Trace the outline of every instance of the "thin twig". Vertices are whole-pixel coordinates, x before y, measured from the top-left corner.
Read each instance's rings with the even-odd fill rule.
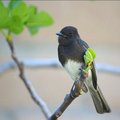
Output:
[[[18,60],[18,59],[15,53],[13,42],[14,41],[10,40],[12,41],[6,40],[8,44],[11,51],[11,56],[14,61],[16,64],[19,70],[20,74],[19,75],[22,80],[24,83],[31,96],[35,103],[39,106],[46,118],[47,120],[51,114],[46,104],[42,99],[36,92],[34,88],[31,83],[32,82],[28,80],[25,75],[24,68],[24,64]]]
[[[76,99],[81,93],[80,92],[83,84],[87,76],[86,73],[82,72],[81,71],[81,76],[79,80],[74,82],[74,83],[69,94],[67,94],[63,102],[60,106],[53,114],[48,120],[57,120],[63,113],[72,102],[74,99],[75,101],[75,97]]]

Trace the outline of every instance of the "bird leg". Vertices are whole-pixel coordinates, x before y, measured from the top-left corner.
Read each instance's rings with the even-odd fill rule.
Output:
[[[78,80],[76,81],[75,81],[71,89],[71,90],[70,94],[72,98],[75,98],[79,96],[80,94],[80,81]]]
[[[84,84],[85,79],[88,77],[88,73],[84,72],[84,70],[82,70],[80,77],[80,79],[75,81],[71,89],[71,90],[70,94],[72,98],[75,98],[82,94],[83,90],[82,92],[82,88]]]

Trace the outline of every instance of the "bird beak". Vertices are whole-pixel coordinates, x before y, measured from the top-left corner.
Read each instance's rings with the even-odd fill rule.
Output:
[[[60,32],[58,33],[55,34],[62,37],[64,37],[64,35]]]

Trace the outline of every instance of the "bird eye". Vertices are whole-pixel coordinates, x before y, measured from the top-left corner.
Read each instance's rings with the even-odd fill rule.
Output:
[[[72,33],[71,32],[67,35],[72,36]]]

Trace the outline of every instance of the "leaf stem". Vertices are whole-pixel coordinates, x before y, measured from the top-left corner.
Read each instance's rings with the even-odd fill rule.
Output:
[[[9,43],[12,43],[12,35],[10,31],[8,31],[8,34],[6,38]]]

